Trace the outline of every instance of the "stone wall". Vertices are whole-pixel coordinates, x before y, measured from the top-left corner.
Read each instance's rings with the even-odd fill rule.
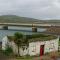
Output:
[[[45,41],[41,41],[33,42],[29,43],[29,47],[24,49],[24,51],[21,47],[19,51],[20,51],[20,53],[21,56],[27,55],[27,54],[31,56],[35,55],[39,55],[40,53],[40,46],[43,45],[44,45],[44,54],[48,52],[55,51],[59,50],[58,49],[59,36],[58,38],[51,40]],[[8,44],[11,48],[12,47],[14,53],[17,54],[18,54],[18,48],[16,44],[12,41],[10,42],[7,37],[4,37],[2,41],[2,49],[5,50]]]
[[[57,51],[58,49],[58,44],[59,38],[51,40],[48,41],[44,41],[36,42],[29,43],[29,54],[30,56],[35,55],[39,55],[40,53],[40,46],[43,45],[44,45],[44,54],[48,52]]]

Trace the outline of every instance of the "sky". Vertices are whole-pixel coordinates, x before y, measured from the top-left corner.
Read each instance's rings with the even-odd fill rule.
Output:
[[[24,17],[27,17],[39,19],[60,19],[60,0],[0,0],[0,15],[16,15]]]

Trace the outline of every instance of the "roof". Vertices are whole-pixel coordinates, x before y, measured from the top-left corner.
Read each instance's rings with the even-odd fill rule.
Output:
[[[47,41],[52,40],[57,38],[57,36],[44,34],[34,34],[30,35],[25,35],[29,42],[33,42],[40,41]],[[8,38],[10,41],[15,39],[14,36],[8,36]]]
[[[33,42],[40,41],[48,41],[58,38],[54,36],[50,36],[48,37],[44,37],[40,38],[42,37],[36,38],[29,39],[29,42]]]
[[[9,41],[13,41],[15,39],[14,36],[7,36],[7,37]]]

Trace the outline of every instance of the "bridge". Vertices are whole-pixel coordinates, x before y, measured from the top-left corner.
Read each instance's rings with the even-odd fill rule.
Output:
[[[60,25],[54,24],[42,23],[0,23],[0,26],[3,26],[3,29],[8,30],[8,26],[17,26],[28,27],[32,27],[32,31],[38,32],[37,31],[38,26],[40,28],[45,28],[56,27],[60,27]]]
[[[21,26],[32,27],[32,25],[37,26],[35,27],[47,26],[51,26],[51,24],[42,24],[30,23],[0,23],[0,25],[4,25],[11,26]]]

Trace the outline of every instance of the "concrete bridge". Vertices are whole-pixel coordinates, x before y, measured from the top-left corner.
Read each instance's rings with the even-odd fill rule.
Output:
[[[8,30],[8,26],[17,26],[28,27],[32,27],[32,31],[37,32],[37,28],[40,27],[41,28],[45,28],[56,27],[60,27],[60,25],[51,24],[43,23],[38,24],[40,23],[0,23],[0,27],[1,25],[3,29]]]
[[[0,25],[4,25],[11,26],[21,26],[32,27],[32,25],[37,26],[35,27],[47,26],[51,26],[51,24],[42,24],[30,23],[0,23]]]

